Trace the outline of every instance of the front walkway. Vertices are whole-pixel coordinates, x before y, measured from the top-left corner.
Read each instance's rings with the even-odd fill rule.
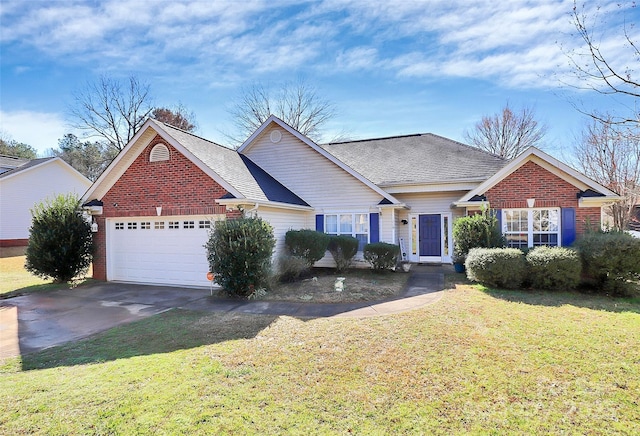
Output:
[[[385,301],[335,304],[299,302],[253,301],[211,297],[208,289],[192,289],[105,282],[70,289],[25,295],[0,301],[0,359],[28,353],[84,338],[107,329],[176,308],[198,311],[223,312],[234,312],[252,314],[285,315],[304,318],[331,317],[365,317],[392,314],[419,308],[437,301],[442,297],[444,285],[444,274],[450,267],[414,265],[404,291],[399,296]]]

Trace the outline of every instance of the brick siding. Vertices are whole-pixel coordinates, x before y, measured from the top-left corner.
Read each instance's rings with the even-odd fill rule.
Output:
[[[528,161],[514,172],[487,191],[485,195],[493,209],[527,208],[527,199],[535,198],[535,207],[545,207],[576,208],[576,230],[578,235],[583,234],[588,225],[600,227],[601,211],[600,207],[579,208],[577,195],[581,190],[532,161]]]
[[[94,217],[100,230],[94,234],[95,251],[93,269],[93,277],[100,280],[106,280],[106,243],[105,234],[106,218],[144,216],[157,216],[156,207],[162,206],[161,216],[188,215],[205,215],[226,214],[228,218],[235,218],[241,214],[237,211],[227,212],[225,206],[218,205],[213,201],[225,195],[227,191],[188,159],[160,137],[156,136],[147,148],[141,153],[109,191],[103,196],[103,215]],[[169,148],[170,156],[169,161],[149,162],[149,155],[153,147],[159,143],[165,144]]]

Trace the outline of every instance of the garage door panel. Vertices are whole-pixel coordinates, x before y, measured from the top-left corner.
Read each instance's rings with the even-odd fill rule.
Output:
[[[108,233],[107,251],[109,255],[108,279],[112,280],[167,284],[182,286],[209,286],[206,276],[208,269],[208,263],[204,246],[208,238],[208,228],[200,228],[199,221],[209,221],[212,217],[190,216],[186,217],[159,219],[143,218],[109,219],[107,223]],[[160,227],[157,223],[163,223]]]

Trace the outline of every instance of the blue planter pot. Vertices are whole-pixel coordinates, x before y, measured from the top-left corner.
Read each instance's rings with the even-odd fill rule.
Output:
[[[465,271],[465,265],[462,263],[454,263],[454,266],[455,272],[460,273],[464,273]]]

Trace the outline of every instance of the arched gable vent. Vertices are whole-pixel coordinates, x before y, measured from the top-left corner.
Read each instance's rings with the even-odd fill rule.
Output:
[[[164,161],[169,160],[170,156],[169,154],[169,150],[166,145],[159,143],[154,146],[151,151],[149,160],[152,162]]]

